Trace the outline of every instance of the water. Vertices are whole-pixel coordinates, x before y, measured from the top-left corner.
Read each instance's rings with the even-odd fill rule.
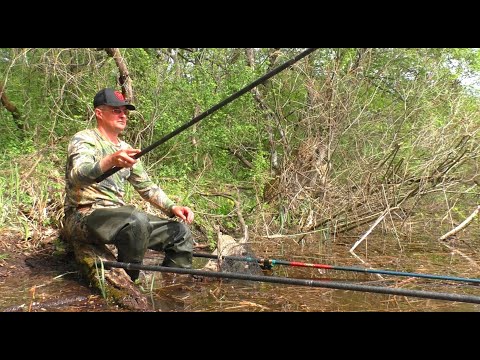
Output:
[[[142,281],[139,285],[152,304],[153,311],[172,312],[480,312],[480,304],[346,290],[242,280],[206,278],[196,279],[189,275],[154,272],[143,272]],[[356,257],[347,252],[355,240],[346,238],[326,243],[312,237],[300,243],[291,240],[281,243],[256,241],[254,248],[258,257],[352,267],[370,267],[374,269],[473,278],[478,277],[479,270],[476,264],[480,263],[473,239],[461,248],[461,255],[433,240],[421,239],[404,241],[399,243],[398,239],[375,238],[371,235],[369,240],[356,249]],[[19,261],[15,268],[5,271],[6,263],[0,277],[0,309],[4,311],[59,312],[125,312],[113,304],[107,304],[96,291],[92,290],[77,272],[73,259],[67,256],[45,252],[40,256],[31,256]],[[346,283],[402,289],[480,296],[480,286],[474,284],[444,280],[433,280],[418,278],[277,265],[270,271],[264,271],[262,275],[330,282]],[[194,268],[200,268],[206,263],[206,259],[194,258]],[[156,261],[156,254],[149,253],[150,261]]]

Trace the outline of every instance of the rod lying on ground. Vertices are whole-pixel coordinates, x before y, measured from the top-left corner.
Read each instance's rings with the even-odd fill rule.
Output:
[[[118,267],[128,270],[139,270],[154,271],[183,274],[188,274],[209,277],[223,278],[245,280],[284,284],[337,289],[376,293],[434,299],[480,304],[480,297],[471,295],[454,294],[424,291],[401,289],[357,284],[332,281],[324,281],[303,279],[287,278],[271,276],[245,274],[241,273],[217,272],[189,269],[127,263],[111,261],[102,261],[100,265],[102,265],[106,268]]]
[[[476,283],[480,283],[480,279],[445,276],[440,275],[416,273],[395,271],[389,270],[370,269],[357,267],[335,266],[323,264],[319,264],[298,262],[281,260],[246,257],[230,256],[221,256],[222,259],[251,262],[255,262],[264,268],[269,269],[274,265],[284,265],[302,267],[309,267],[323,269],[347,271],[378,274],[402,276],[446,280],[467,282]],[[193,256],[198,257],[216,259],[217,255],[205,253],[193,253]]]

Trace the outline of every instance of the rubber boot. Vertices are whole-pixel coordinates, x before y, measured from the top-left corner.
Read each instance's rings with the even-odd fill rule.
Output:
[[[130,276],[131,280],[134,282],[139,278],[140,270],[125,269],[126,273]],[[132,264],[143,264],[140,262],[132,262]]]
[[[183,254],[178,254],[172,255],[166,254],[164,259],[161,266],[170,267],[182,268],[186,268],[188,269],[192,267],[192,254],[190,253],[187,253]]]

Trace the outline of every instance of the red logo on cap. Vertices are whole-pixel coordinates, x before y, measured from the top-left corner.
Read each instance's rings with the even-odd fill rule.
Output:
[[[125,99],[122,93],[118,91],[114,91],[114,93],[118,100],[119,99],[121,101],[125,101]]]

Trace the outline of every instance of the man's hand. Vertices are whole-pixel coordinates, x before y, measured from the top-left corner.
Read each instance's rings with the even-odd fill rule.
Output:
[[[179,218],[183,220],[188,224],[192,223],[194,218],[194,214],[192,210],[188,207],[184,206],[173,206],[171,209],[172,213]]]
[[[104,172],[115,166],[116,167],[131,168],[138,160],[132,157],[140,152],[140,149],[132,149],[123,149],[116,152],[112,154],[108,155],[100,161],[100,166],[103,172]]]

